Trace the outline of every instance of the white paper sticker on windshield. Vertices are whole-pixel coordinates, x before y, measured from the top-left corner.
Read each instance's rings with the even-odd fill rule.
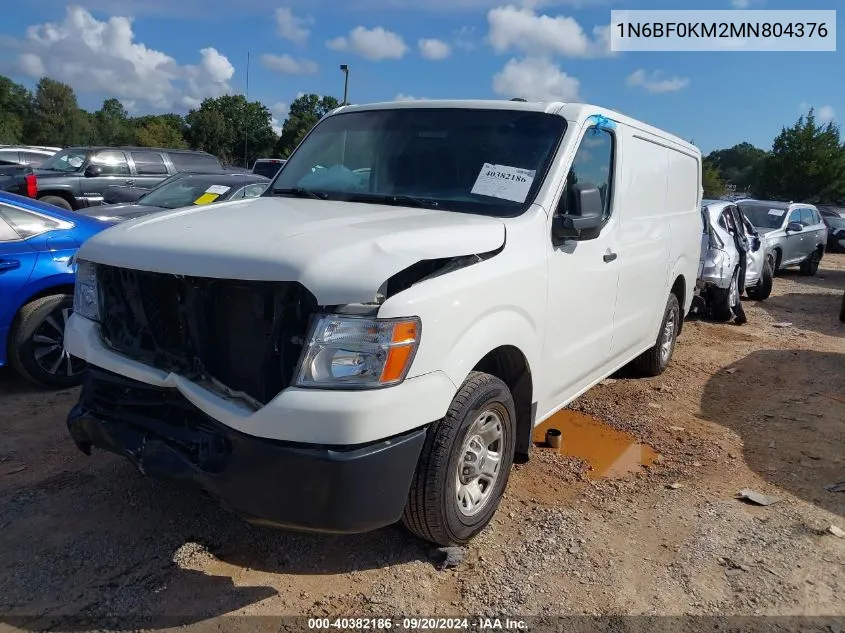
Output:
[[[785,214],[785,210],[779,209],[770,209],[767,214],[777,217],[781,217]]]
[[[520,203],[525,202],[535,176],[535,171],[508,166],[485,163],[480,172],[471,191],[472,194],[482,195]]]
[[[68,164],[72,167],[77,168],[81,167],[84,161],[82,157],[76,156],[74,156],[69,159],[68,160]]]
[[[221,185],[212,185],[206,189],[206,193],[221,195],[229,191],[230,187]]]

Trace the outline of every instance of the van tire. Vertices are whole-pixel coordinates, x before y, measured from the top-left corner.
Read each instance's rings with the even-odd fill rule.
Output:
[[[59,207],[68,211],[72,211],[73,209],[71,205],[68,201],[61,197],[57,196],[52,196],[49,195],[38,198],[41,202],[53,205]]]
[[[663,373],[671,360],[680,327],[681,313],[678,299],[674,294],[670,294],[667,303],[656,342],[654,346],[636,358],[632,364],[634,369],[639,373],[647,377],[656,377]]]
[[[766,299],[770,296],[773,286],[773,267],[771,258],[767,257],[764,263],[760,282],[753,287],[749,287],[746,292],[749,298],[756,301],[761,301]]]
[[[402,522],[408,530],[423,539],[442,546],[460,545],[466,543],[488,525],[499,505],[508,480],[514,456],[516,431],[516,414],[512,394],[503,381],[489,374],[472,371],[454,398],[445,417],[433,425],[428,431],[411,484]],[[493,430],[499,429],[499,437],[496,441],[499,464],[485,497],[475,514],[468,515],[460,506],[458,499],[461,464],[473,464],[464,460],[471,452],[469,431],[479,429],[478,425],[483,419],[494,425]],[[487,455],[486,450],[479,463],[484,464]]]

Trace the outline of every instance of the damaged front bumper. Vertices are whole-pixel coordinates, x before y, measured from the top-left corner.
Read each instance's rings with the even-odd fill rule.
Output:
[[[427,430],[423,427],[387,439],[358,446],[332,446],[276,441],[243,434],[212,419],[189,402],[177,389],[157,387],[91,367],[78,404],[72,410],[66,423],[77,446],[89,455],[93,446],[125,456],[144,474],[151,477],[193,483],[250,522],[300,530],[342,533],[363,532],[392,524],[400,518]]]

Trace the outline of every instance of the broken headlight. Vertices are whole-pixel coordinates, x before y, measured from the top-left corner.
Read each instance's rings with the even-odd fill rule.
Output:
[[[94,321],[99,321],[100,316],[98,284],[97,280],[96,265],[90,262],[82,260],[76,260],[76,276],[75,280],[73,308],[74,313]]]
[[[403,381],[408,372],[420,340],[421,324],[419,318],[381,319],[331,315],[325,315],[316,318],[299,365],[295,386],[337,389],[369,389],[396,385]]]

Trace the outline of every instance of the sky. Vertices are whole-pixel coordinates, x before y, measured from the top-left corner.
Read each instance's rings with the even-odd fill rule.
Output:
[[[32,88],[43,75],[71,84],[83,108],[96,111],[106,97],[118,97],[132,114],[187,111],[205,98],[240,92],[269,106],[277,128],[283,122],[290,102],[302,93],[330,94],[342,98],[344,77],[339,65],[349,65],[349,102],[356,103],[427,98],[525,98],[529,100],[581,101],[611,108],[695,142],[705,153],[746,141],[768,150],[778,132],[813,106],[819,119],[836,122],[845,115],[845,54],[841,52],[610,52],[607,35],[611,9],[836,9],[836,0],[502,0],[75,0],[15,0],[15,12],[5,12],[0,27],[0,72]]]

